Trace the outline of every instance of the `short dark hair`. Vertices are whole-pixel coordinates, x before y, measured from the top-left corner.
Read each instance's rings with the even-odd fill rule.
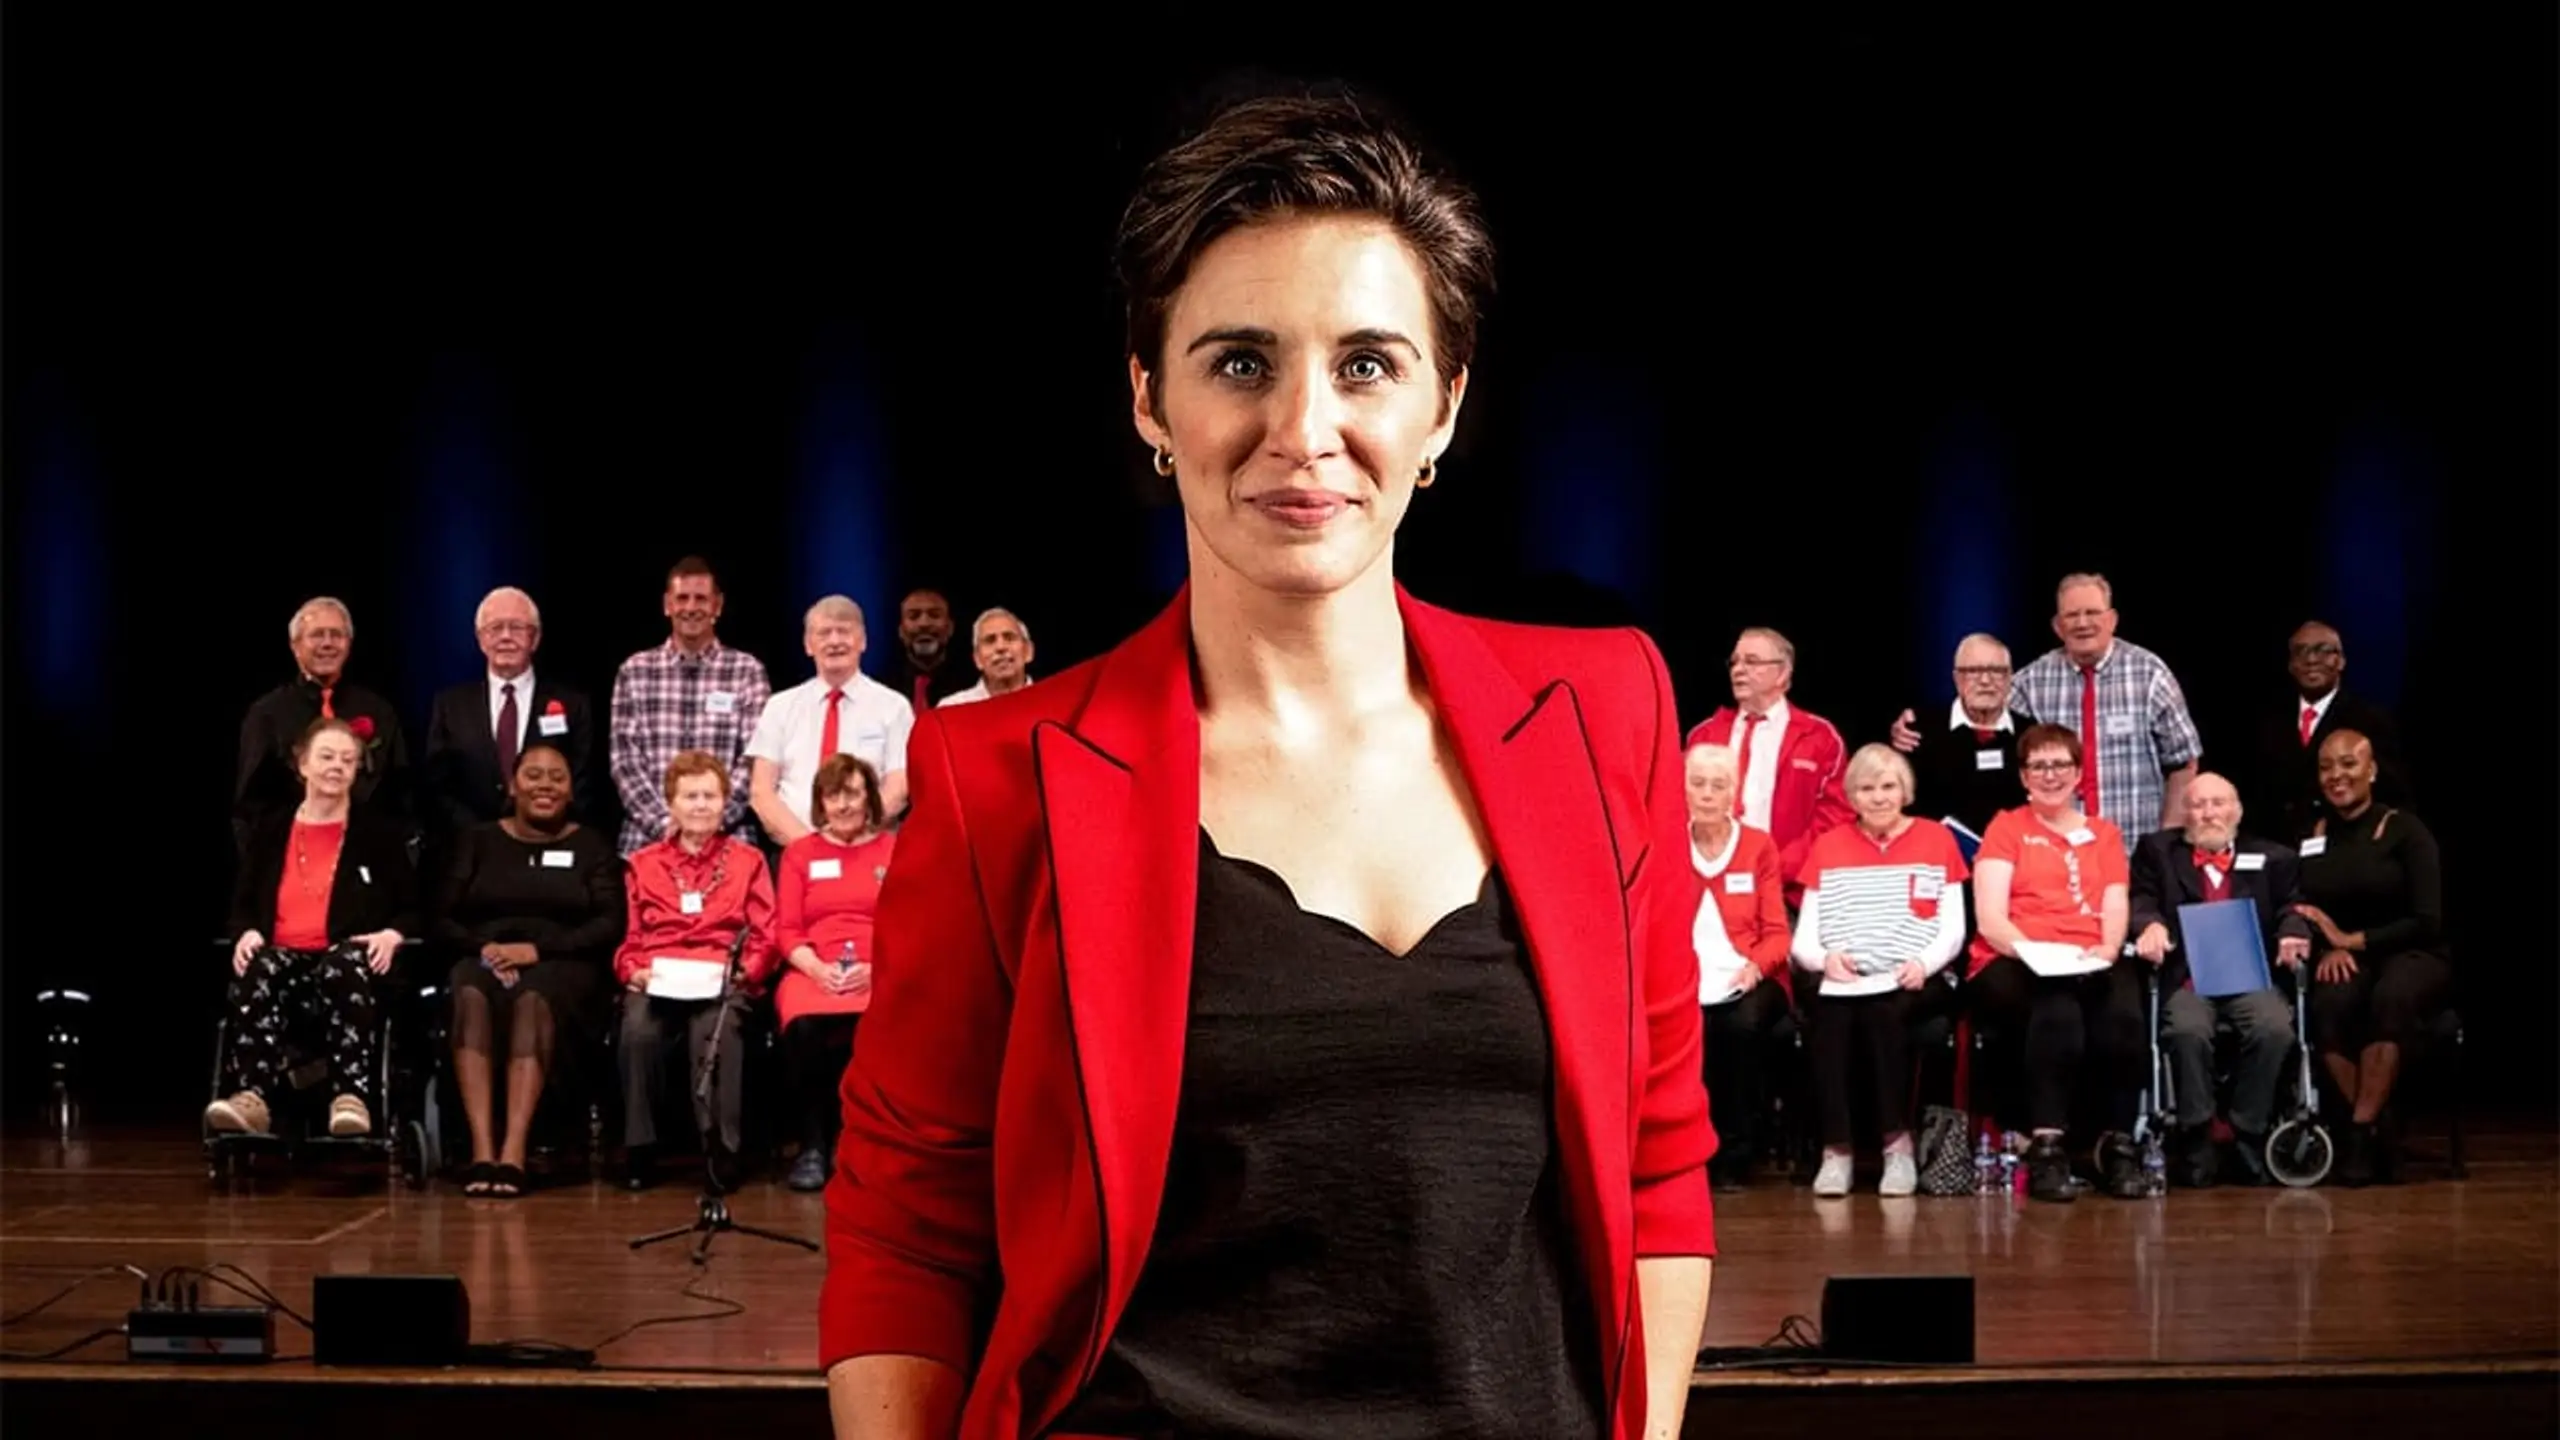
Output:
[[[2064,750],[2073,766],[2083,764],[2083,747],[2079,736],[2070,729],[2056,725],[2039,723],[2028,727],[2018,738],[2017,755],[2022,766],[2030,760],[2037,751],[2058,748]]]
[[[666,587],[671,588],[682,578],[698,575],[709,579],[715,592],[719,593],[720,587],[716,573],[710,563],[700,555],[686,555],[669,568],[666,578]]]
[[[848,780],[859,773],[865,785],[865,808],[869,826],[875,830],[885,824],[885,809],[877,771],[866,759],[847,753],[839,752],[823,761],[812,784],[810,799],[810,820],[813,826],[823,824],[826,798],[846,788]]]
[[[1160,155],[1145,170],[1120,222],[1116,271],[1127,302],[1127,348],[1153,378],[1159,371],[1170,304],[1202,250],[1232,231],[1288,212],[1370,215],[1394,229],[1421,263],[1432,313],[1436,364],[1444,390],[1472,362],[1482,306],[1493,290],[1493,251],[1475,194],[1431,159],[1396,121],[1346,92],[1303,92],[1248,98],[1222,109],[1205,127]]]

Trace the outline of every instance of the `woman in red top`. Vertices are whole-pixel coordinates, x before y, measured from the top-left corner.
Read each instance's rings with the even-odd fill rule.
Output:
[[[1747,1183],[1766,1107],[1765,1040],[1789,1008],[1788,931],[1779,852],[1767,833],[1743,825],[1738,818],[1739,760],[1730,745],[1702,744],[1689,748],[1684,762],[1690,838],[1691,940],[1698,959],[1705,1040],[1705,1075],[1719,1151],[1709,1164],[1711,1183],[1727,1190]]]
[[[870,1005],[874,916],[895,847],[895,835],[887,832],[877,773],[866,760],[840,752],[824,761],[812,785],[810,814],[820,820],[819,828],[793,842],[780,856],[777,946],[788,968],[775,994],[783,1041],[802,1095],[803,1147],[787,1181],[794,1191],[823,1190],[841,1117],[840,1080],[850,1054],[857,1017]]]
[[[726,766],[708,753],[687,750],[669,764],[664,789],[676,833],[627,857],[625,887],[629,911],[624,941],[615,958],[615,973],[625,989],[620,1036],[625,1105],[626,1183],[634,1190],[650,1184],[656,1141],[654,1114],[661,1087],[661,1051],[678,1025],[685,1028],[688,1073],[698,1073],[722,1008],[730,1013],[720,1032],[712,1097],[694,1099],[695,1124],[710,1152],[713,1180],[723,1190],[734,1184],[740,1129],[743,1054],[738,1015],[773,968],[774,890],[761,852],[720,830],[731,784]],[[735,952],[739,969],[725,975],[661,961],[726,963]]]
[[[2121,958],[2129,916],[2129,868],[2120,832],[2107,820],[2082,814],[2076,801],[2083,747],[2077,736],[2062,727],[2036,724],[2018,739],[2021,775],[2030,803],[1994,817],[1974,860],[1978,928],[1969,986],[1979,1022],[2021,1057],[2025,1119],[2032,1136],[2027,1161],[2031,1197],[2067,1202],[2076,1196],[2063,1139],[2079,1098],[2100,1110],[2102,1179],[2118,1197],[2137,1198],[2143,1189],[2130,1132],[2145,1074],[2146,1046],[2140,972]],[[2040,974],[2059,967],[2079,973]]]

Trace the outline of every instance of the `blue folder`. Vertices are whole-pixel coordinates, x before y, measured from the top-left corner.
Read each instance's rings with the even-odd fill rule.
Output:
[[[1982,842],[1982,837],[1949,815],[1942,822],[1956,841],[1961,856],[1969,868],[1972,864]]]
[[[2242,898],[2178,906],[2182,940],[2195,991],[2206,998],[2225,998],[2272,988],[2273,982],[2257,907],[2253,899]]]

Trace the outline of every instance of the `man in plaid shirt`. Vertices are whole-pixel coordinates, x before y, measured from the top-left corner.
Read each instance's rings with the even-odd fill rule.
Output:
[[[665,773],[675,756],[687,750],[705,751],[728,765],[732,780],[723,826],[750,841],[748,744],[771,690],[766,670],[756,657],[720,644],[715,634],[724,599],[709,564],[689,556],[670,569],[663,604],[672,632],[666,644],[632,655],[619,669],[611,697],[611,773],[626,814],[618,848],[624,857],[668,834],[670,819],[664,792]]]
[[[2202,744],[2180,687],[2168,665],[2156,653],[2116,638],[2117,617],[2108,580],[2097,574],[2073,574],[2060,582],[2054,628],[2062,643],[2021,670],[2014,679],[2011,705],[2039,722],[2071,729],[2082,741],[2081,804],[2085,813],[2113,819],[2129,848],[2144,834],[2184,826],[2186,788],[2197,772]]]

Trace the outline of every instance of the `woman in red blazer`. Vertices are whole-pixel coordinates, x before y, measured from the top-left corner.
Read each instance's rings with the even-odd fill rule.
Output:
[[[1720,744],[1694,744],[1685,753],[1690,869],[1687,904],[1693,916],[1691,942],[1699,967],[1707,1087],[1720,1151],[1711,1163],[1711,1179],[1718,1188],[1739,1188],[1748,1182],[1766,1104],[1766,1040],[1791,1009],[1790,924],[1783,897],[1779,849],[1765,832],[1743,825],[1736,812],[1740,762],[1732,747]]]
[[[1160,618],[1108,656],[989,703],[922,714],[909,751],[914,801],[881,905],[875,999],[846,1075],[819,1329],[839,1436],[1454,1435],[1624,1439],[1676,1432],[1704,1318],[1713,1241],[1679,738],[1667,672],[1644,636],[1497,625],[1422,605],[1393,581],[1392,533],[1452,435],[1490,257],[1470,200],[1369,112],[1343,101],[1297,98],[1240,105],[1152,166],[1122,226],[1134,419],[1185,509],[1191,580]]]

